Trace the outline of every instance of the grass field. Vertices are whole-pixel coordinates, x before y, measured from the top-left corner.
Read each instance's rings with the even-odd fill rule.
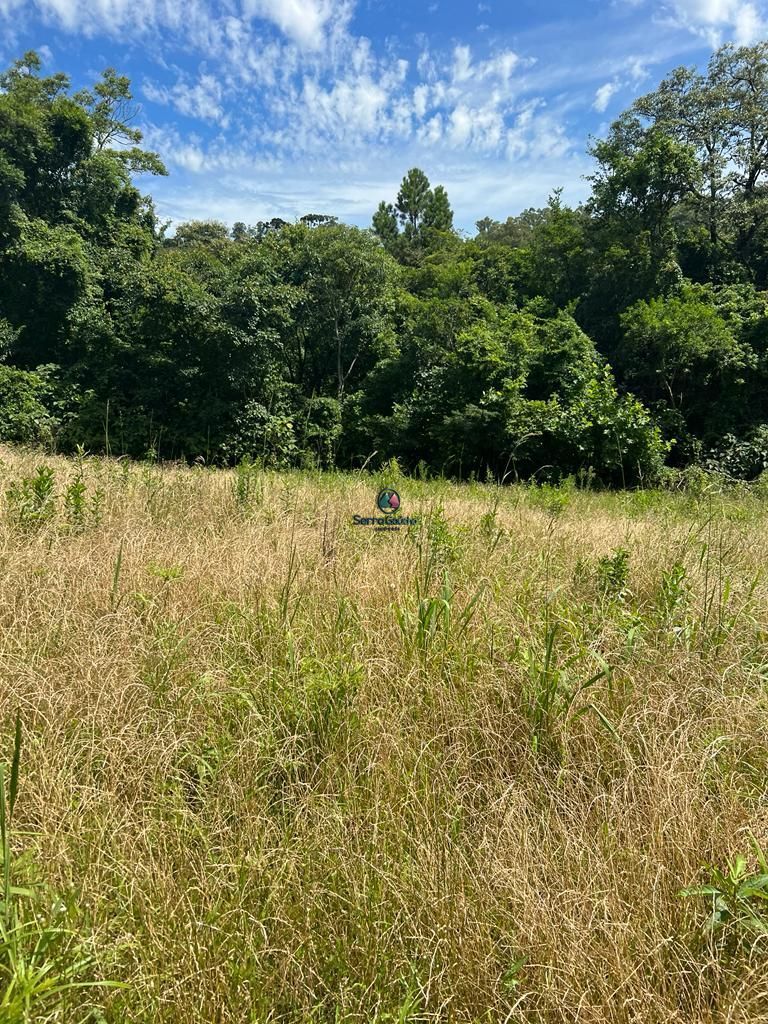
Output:
[[[70,461],[0,449],[0,757],[3,762],[3,890],[0,905],[0,1020],[169,1024],[341,1022],[768,1022],[768,501],[753,493],[617,493],[404,480],[396,472],[359,476],[172,468],[84,458]],[[352,514],[369,516],[379,485],[394,485],[420,525],[393,535],[351,525]]]

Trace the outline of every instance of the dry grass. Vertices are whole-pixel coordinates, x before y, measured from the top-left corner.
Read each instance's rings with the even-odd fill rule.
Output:
[[[294,1022],[725,1022],[768,1021],[768,941],[735,923],[707,936],[707,899],[678,894],[742,852],[757,871],[752,837],[768,848],[768,733],[767,504],[753,496],[609,495],[397,481],[408,513],[423,516],[422,527],[394,536],[351,526],[353,512],[370,516],[376,485],[391,478],[254,473],[251,492],[236,501],[234,473],[84,460],[86,493],[105,492],[102,522],[71,528],[61,495],[78,470],[73,462],[46,459],[56,472],[57,506],[52,519],[20,528],[5,505],[0,523],[0,719],[4,757],[10,759],[15,711],[21,709],[24,739],[13,843],[20,878],[35,877],[67,902],[80,940],[97,958],[91,974],[126,982],[125,990],[86,990],[44,1014],[0,1019],[184,1024]],[[33,471],[41,458],[3,449],[1,491]],[[598,564],[621,547],[628,552],[628,576],[617,561]],[[579,686],[607,668],[611,671],[579,693]]]

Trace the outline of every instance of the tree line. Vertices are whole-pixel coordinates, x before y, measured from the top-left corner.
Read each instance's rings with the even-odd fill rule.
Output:
[[[405,175],[397,195],[382,200],[367,231],[322,214],[307,214],[293,224],[276,218],[253,225],[198,221],[179,225],[172,237],[134,181],[136,173],[167,174],[158,155],[142,149],[128,79],[109,68],[92,89],[73,92],[65,74],[42,75],[40,58],[31,51],[0,75],[0,441],[186,459],[226,464],[248,457],[278,466],[357,467],[396,458],[403,467],[456,476],[552,479],[575,475],[617,487],[657,481],[667,466],[709,465],[739,478],[754,478],[768,462],[768,44],[722,47],[714,52],[705,71],[679,67],[625,111],[589,150],[595,162],[589,199],[574,209],[555,190],[545,206],[497,221],[484,217],[471,239],[454,230],[449,194],[416,167]]]

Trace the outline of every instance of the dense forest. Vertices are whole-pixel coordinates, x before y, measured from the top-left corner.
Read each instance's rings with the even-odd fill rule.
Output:
[[[499,221],[481,219],[473,239],[456,232],[448,192],[415,167],[406,174],[397,195],[381,202],[367,231],[339,223],[333,216],[309,213],[292,225],[278,218],[252,225],[201,221],[179,225],[171,238],[134,176],[167,173],[159,157],[142,149],[128,80],[109,68],[93,89],[73,93],[66,75],[43,76],[38,55],[30,51],[0,76],[0,441],[227,464],[248,457],[270,464],[357,467],[396,458],[403,468],[463,477],[558,479],[566,474],[616,487],[656,481],[668,468],[701,465],[747,480],[768,468],[768,42],[750,47],[723,46],[713,54],[705,73],[680,67],[623,113],[589,151],[595,160],[589,200],[573,209],[555,191],[544,206]]]

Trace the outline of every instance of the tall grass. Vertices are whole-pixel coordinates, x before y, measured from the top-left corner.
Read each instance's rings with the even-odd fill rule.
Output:
[[[391,1022],[647,1024],[768,1021],[765,851],[768,847],[768,589],[768,502],[754,493],[623,493],[469,485],[362,474],[275,473],[249,463],[232,472],[99,460],[82,453],[73,461],[1,450],[0,744],[5,915],[13,901],[30,933],[53,929],[48,963],[63,987],[13,1017],[2,1012],[12,975],[0,973],[0,1021],[219,1024]],[[396,483],[406,514],[422,517],[418,529],[382,534],[351,526],[352,513],[371,514],[378,487]]]

